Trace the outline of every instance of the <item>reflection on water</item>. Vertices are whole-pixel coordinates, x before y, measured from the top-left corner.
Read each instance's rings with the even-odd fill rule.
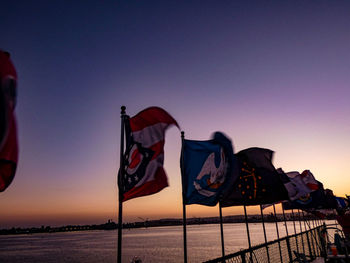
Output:
[[[90,231],[36,234],[0,236],[0,261],[5,263],[34,262],[82,262],[86,263],[99,262],[116,262],[117,256],[117,231]],[[123,262],[129,262],[135,255],[145,262],[183,262],[183,249],[182,226],[173,226],[171,227],[160,227],[123,230]],[[221,256],[220,225],[192,225],[187,227],[188,256],[189,262],[199,262]],[[248,247],[245,224],[224,224],[225,254],[231,253]],[[250,223],[249,228],[252,245],[265,242],[261,223]],[[276,239],[276,227],[274,223],[265,223],[268,241]],[[278,223],[280,236],[285,236],[286,231],[283,223]],[[290,234],[294,234],[294,227],[292,222],[288,222],[288,230]],[[299,232],[299,224],[296,224],[297,232]]]

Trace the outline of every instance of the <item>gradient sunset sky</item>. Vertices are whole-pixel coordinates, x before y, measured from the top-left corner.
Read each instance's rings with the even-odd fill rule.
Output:
[[[0,194],[0,227],[104,223],[108,218],[117,221],[118,194],[116,177],[119,166],[120,128],[120,107],[125,104],[127,113],[132,116],[148,106],[160,106],[169,112],[178,122],[188,139],[207,140],[214,131],[222,131],[233,140],[235,152],[254,146],[272,149],[275,153],[274,165],[288,171],[311,170],[317,179],[340,196],[350,193],[350,7],[349,1],[53,1],[24,1],[6,1],[1,4],[0,28],[1,34],[0,48],[9,51],[19,74],[17,113],[20,151],[18,170],[15,179],[7,190]],[[124,202],[124,222],[182,216],[180,167],[179,163],[181,143],[180,131],[173,127],[166,133],[165,150],[165,166],[170,186],[157,194]],[[192,205],[187,207],[187,217],[218,216],[218,209]],[[224,208],[224,215],[242,213],[242,208]]]

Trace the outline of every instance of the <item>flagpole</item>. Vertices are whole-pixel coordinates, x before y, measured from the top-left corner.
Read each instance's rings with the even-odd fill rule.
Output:
[[[244,207],[245,220],[247,233],[248,241],[249,250],[250,254],[250,261],[248,262],[253,262],[252,252],[251,245],[250,235],[249,231],[248,220],[246,209],[246,205],[242,206]]]
[[[315,254],[314,248],[313,245],[313,241],[311,244],[309,236],[309,232],[311,233],[311,231],[308,231],[307,233],[306,231],[308,245],[310,253],[313,259],[313,253]],[[302,218],[303,216],[305,230],[307,231],[307,228],[308,223],[305,221],[307,221],[304,215],[304,211],[302,209]],[[310,226],[309,225],[309,230],[310,230]]]
[[[187,263],[187,242],[186,223],[186,207],[185,200],[184,181],[184,173],[183,169],[184,159],[184,131],[181,131],[181,139],[182,143],[181,154],[181,170],[182,188],[182,192],[183,210],[183,237],[184,255],[184,263]]]
[[[278,242],[280,257],[282,263],[283,261],[283,260],[281,248],[279,233],[277,218],[276,210],[275,208],[275,204],[273,204],[274,213],[275,219],[276,229]]]
[[[300,234],[301,232],[302,234],[302,229],[301,218],[299,209],[297,209],[299,220]],[[305,254],[305,248],[303,235],[301,234],[302,246],[304,254]]]
[[[292,212],[293,221],[294,231],[296,242],[297,251],[299,254],[298,236],[297,238],[297,234],[296,231],[295,218],[294,211],[293,208],[291,212]]]
[[[313,239],[314,237],[315,243],[315,252],[318,252],[316,251],[320,249],[320,248],[317,241],[316,235],[315,235],[311,232],[312,234]],[[314,233],[316,230],[318,233],[317,225],[315,225],[315,222],[312,218],[311,220],[310,225],[311,227],[311,222],[312,222],[313,229]],[[313,213],[312,216],[314,217]],[[315,255],[316,257],[316,254]]]
[[[122,210],[123,206],[122,205],[122,201],[123,195],[121,190],[122,184],[122,179],[124,175],[124,123],[125,113],[126,107],[122,105],[121,110],[121,131],[120,152],[120,173],[118,177],[118,182],[119,192],[118,190],[119,198],[119,202],[118,223],[118,247],[117,262],[120,263],[122,262]]]
[[[290,243],[288,230],[286,217],[285,216],[285,212],[282,204],[281,202],[282,213],[283,211],[283,216],[285,224],[286,232],[286,238],[288,253],[290,261],[291,263],[293,259],[291,249]]]
[[[219,202],[219,207],[220,221],[220,225],[221,237],[222,253],[222,257],[226,256],[225,255],[224,239],[223,225],[222,210],[221,202]]]
[[[316,229],[317,225],[315,225],[315,220],[313,219],[311,219],[312,225],[314,229],[315,227]],[[313,215],[312,215],[313,217],[315,216]],[[311,223],[310,222],[310,224],[311,224]]]
[[[263,214],[263,209],[261,204],[260,203],[260,208],[262,221],[263,229],[264,234],[265,244],[267,243],[267,239],[265,225]],[[266,244],[265,248],[266,247],[267,256],[268,260],[268,263],[270,263],[270,259],[268,246]]]
[[[336,214],[337,216],[335,209],[333,209],[333,214],[336,228],[338,228],[338,221],[336,219]]]

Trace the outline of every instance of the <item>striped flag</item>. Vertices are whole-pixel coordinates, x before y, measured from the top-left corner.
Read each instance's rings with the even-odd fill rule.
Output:
[[[179,127],[175,119],[164,110],[158,107],[151,107],[142,111],[130,119],[127,115],[125,122],[126,140],[126,150],[124,154],[124,164],[123,171],[119,170],[119,189],[123,195],[122,202],[134,198],[156,193],[168,186],[167,176],[163,168],[164,156],[165,130],[172,125]]]
[[[0,192],[4,191],[10,184],[14,178],[17,166],[18,156],[17,131],[14,109],[15,109],[16,99],[16,87],[17,75],[14,67],[9,57],[9,54],[0,50]]]
[[[309,170],[305,170],[300,174],[301,173],[295,171],[291,172],[284,173],[284,171],[280,168],[279,167],[278,171],[286,189],[287,189],[289,198],[289,200],[293,201],[298,199],[309,194],[309,193],[314,191],[318,189],[319,185],[317,181],[313,175]]]
[[[313,191],[318,189],[319,186],[317,181],[314,177],[310,170],[305,170],[301,173],[301,177],[303,181],[307,186],[307,187]]]

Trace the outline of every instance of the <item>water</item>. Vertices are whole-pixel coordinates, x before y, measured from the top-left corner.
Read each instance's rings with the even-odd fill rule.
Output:
[[[38,263],[43,262],[47,263],[54,262],[81,262],[88,263],[101,262],[105,263],[116,262],[117,256],[117,230],[110,231],[89,231],[35,234],[0,236],[0,263],[7,263],[32,262]],[[183,249],[182,226],[171,226],[169,227],[160,227],[123,230],[123,262],[130,262],[134,256],[138,256],[144,262],[183,262]],[[221,256],[221,248],[220,229],[219,225],[193,225],[187,226],[188,262],[200,262]],[[246,228],[245,224],[235,223],[237,224],[224,224],[224,238],[226,255],[248,247]],[[256,245],[265,242],[261,223],[250,223],[249,228],[252,245]],[[276,239],[276,227],[274,223],[265,223],[268,241]],[[280,238],[286,235],[284,223],[279,222],[279,228]],[[287,223],[289,234],[294,234],[294,229],[292,221]],[[299,225],[296,221],[297,232],[299,232]]]

